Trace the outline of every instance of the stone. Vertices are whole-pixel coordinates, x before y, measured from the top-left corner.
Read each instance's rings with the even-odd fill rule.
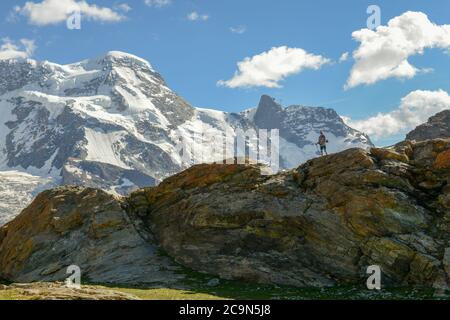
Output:
[[[220,284],[220,280],[216,278],[214,279],[212,279],[207,282],[207,285],[211,287],[214,287],[219,285]]]
[[[396,160],[401,162],[408,163],[409,159],[407,155],[403,153],[399,153],[393,150],[380,148],[371,148],[370,153],[380,160]]]
[[[181,276],[173,272],[178,268],[170,259],[160,254],[157,244],[145,240],[140,236],[138,228],[124,208],[123,200],[100,190],[68,186],[41,193],[21,215],[1,229],[4,234],[0,243],[0,278],[10,279],[16,282],[49,281],[64,281],[68,276],[66,272],[68,266],[75,265],[80,266],[82,279],[102,283],[118,283],[122,284],[137,283],[155,284],[164,283],[169,284],[179,280]]]

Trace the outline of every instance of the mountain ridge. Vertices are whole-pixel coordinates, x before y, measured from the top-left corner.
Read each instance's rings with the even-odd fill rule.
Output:
[[[427,122],[417,127],[406,135],[407,139],[412,140],[421,141],[429,139],[443,138],[450,137],[450,110],[444,110],[429,118]]]

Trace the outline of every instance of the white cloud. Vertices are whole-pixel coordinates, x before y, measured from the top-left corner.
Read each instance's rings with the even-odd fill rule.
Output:
[[[444,90],[430,91],[417,90],[410,93],[402,99],[399,107],[391,112],[387,113],[381,113],[363,120],[353,120],[347,117],[342,117],[348,125],[356,129],[364,132],[375,139],[384,138],[398,134],[407,132],[413,129],[417,126],[427,121],[428,118],[439,112],[450,108],[450,95]]]
[[[9,59],[24,59],[28,58],[32,56],[36,48],[34,40],[25,39],[21,39],[21,40],[17,42],[13,41],[8,38],[3,38],[0,47],[0,60]]]
[[[275,88],[281,87],[279,82],[289,76],[299,73],[305,69],[310,69],[317,70],[323,65],[331,61],[319,55],[311,54],[300,48],[290,48],[285,45],[280,47],[275,47],[270,50],[254,56],[245,58],[243,61],[238,62],[238,71],[236,71],[232,79],[226,81],[222,80],[218,82],[218,85],[226,86],[232,88],[262,86],[262,87]]]
[[[209,19],[209,15],[203,14],[199,14],[199,13],[195,11],[193,12],[192,12],[187,15],[187,19],[191,21],[205,21]]]
[[[341,56],[339,60],[339,62],[342,62],[340,63],[347,61],[349,57],[349,52],[344,52]]]
[[[230,27],[230,30],[232,33],[241,34],[245,33],[247,29],[246,26],[240,25],[242,26]]]
[[[160,8],[163,7],[170,5],[172,2],[172,0],[145,0],[144,2],[147,6]]]
[[[28,18],[29,23],[40,26],[56,24],[64,22],[75,12],[80,12],[83,18],[104,22],[117,22],[123,20],[124,17],[112,9],[107,7],[100,7],[96,5],[90,5],[87,1],[65,0],[46,0],[37,3],[30,1],[25,3],[24,7],[15,7],[15,12],[24,15]]]
[[[128,12],[132,10],[131,6],[129,4],[125,3],[121,3],[117,5],[114,7],[117,11],[118,10],[125,12]]]
[[[351,71],[350,76],[344,88],[350,88],[364,84],[369,85],[385,79],[392,78],[408,79],[413,77],[421,70],[410,64],[408,58],[414,55],[423,54],[425,49],[430,48],[440,48],[445,50],[450,48],[450,25],[437,25],[429,20],[426,14],[419,12],[413,12],[409,11],[390,20],[386,26],[379,26],[375,31],[367,29],[363,29],[353,32],[352,37],[361,44],[357,50],[353,52],[353,56],[356,61]]]

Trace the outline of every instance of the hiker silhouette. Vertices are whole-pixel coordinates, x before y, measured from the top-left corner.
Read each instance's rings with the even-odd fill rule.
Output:
[[[326,155],[328,155],[327,150],[327,146],[328,141],[326,137],[323,132],[324,131],[320,131],[320,135],[317,143],[315,144],[318,146],[320,146],[320,152],[321,156]]]

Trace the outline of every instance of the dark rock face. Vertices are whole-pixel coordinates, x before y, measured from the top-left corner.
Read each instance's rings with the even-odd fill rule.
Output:
[[[166,253],[184,266],[225,278],[300,286],[329,286],[346,283],[365,283],[367,266],[379,265],[383,273],[383,285],[412,285],[449,288],[450,264],[450,138],[421,142],[403,142],[390,149],[351,149],[341,153],[312,160],[294,170],[270,176],[261,175],[259,165],[198,165],[167,179],[156,187],[139,190],[122,200],[92,189],[64,188],[42,193],[29,208],[13,221],[0,229],[0,276],[14,281],[32,281],[53,279],[62,272],[63,265],[77,263],[89,272],[90,280],[105,281],[105,267],[108,281],[119,282],[123,277],[136,283],[150,279],[141,272],[129,279],[127,275],[139,265],[151,266],[155,258],[147,247],[160,246]]]
[[[9,167],[20,167],[27,168],[31,167],[40,168],[44,167],[47,161],[50,161],[49,166],[60,170],[69,157],[83,157],[84,153],[82,148],[78,142],[84,140],[84,128],[85,124],[82,118],[71,110],[70,106],[66,106],[59,116],[55,119],[51,119],[49,111],[40,103],[33,101],[24,101],[20,98],[15,101],[17,106],[12,112],[17,115],[18,120],[14,122],[7,122],[8,126],[11,130],[6,139],[7,163]]]
[[[445,110],[435,115],[428,120],[428,122],[419,126],[408,134],[407,135],[407,139],[410,140],[422,141],[424,140],[440,138],[450,138],[450,110]]]
[[[260,100],[259,104],[254,117],[254,122],[257,127],[264,129],[279,129],[279,125],[282,120],[283,114],[283,110],[282,106],[277,103],[271,96],[263,95]]]
[[[271,97],[263,94],[253,117],[253,121],[258,128],[267,129],[279,129],[281,137],[301,148],[309,144],[313,144],[317,141],[311,141],[311,134],[317,138],[322,130],[337,137],[348,138],[345,142],[356,147],[363,145],[373,146],[370,138],[362,133],[347,126],[336,112],[335,110],[318,107],[308,107],[295,105],[284,108]]]
[[[2,60],[0,63],[0,96],[7,92],[19,89],[32,82],[38,84],[42,88],[46,87],[45,80],[51,73],[44,64],[40,65],[30,60]]]

